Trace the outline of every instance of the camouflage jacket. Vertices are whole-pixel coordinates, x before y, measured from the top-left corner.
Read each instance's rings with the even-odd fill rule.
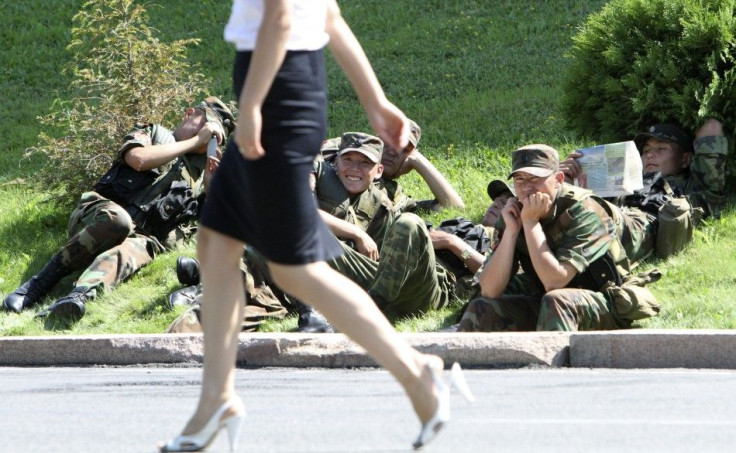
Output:
[[[384,178],[380,178],[375,184],[378,189],[382,191],[393,204],[396,211],[403,212],[430,211],[435,210],[439,203],[436,199],[420,200],[415,200],[410,196],[404,192],[400,184],[395,180],[391,180]],[[321,146],[320,151],[321,158],[325,161],[334,164],[342,137],[335,137],[324,141]]]
[[[123,206],[131,215],[138,226],[147,217],[141,209],[168,191],[172,183],[182,180],[192,191],[192,196],[197,199],[204,191],[203,183],[207,160],[206,154],[185,154],[155,169],[144,171],[136,171],[125,163],[125,155],[131,148],[172,143],[176,141],[171,131],[157,124],[144,123],[135,125],[124,138],[124,142],[118,151],[116,159],[111,168],[96,184],[94,190],[100,194]],[[195,226],[179,224],[171,231],[166,239],[162,240],[162,247],[170,248],[191,236],[196,230]]]
[[[358,226],[372,238],[380,249],[384,236],[395,216],[396,212],[393,205],[386,195],[373,184],[364,192],[352,198],[339,179],[337,172],[332,164],[319,158],[315,162],[315,183],[314,192],[320,209],[338,218]]]
[[[600,204],[593,198],[590,191],[564,183],[560,189],[553,204],[551,216],[541,222],[550,250],[559,262],[571,264],[581,274],[585,272],[593,262],[609,252],[621,277],[625,278],[629,273],[630,264],[616,233],[617,226]],[[523,230],[516,241],[513,275],[521,268],[524,273],[532,277],[542,291],[543,286],[533,266]],[[504,218],[500,218],[495,229],[491,249],[496,250],[505,229]]]
[[[397,181],[381,178],[376,183],[377,187],[385,193],[389,199],[393,202],[396,209],[402,212],[432,211],[437,209],[439,202],[435,199],[419,200],[415,200],[403,191],[403,189]]]
[[[675,190],[679,189],[687,196],[692,208],[702,208],[705,216],[720,217],[720,212],[725,199],[725,168],[728,149],[728,142],[726,136],[705,136],[697,138],[694,142],[694,148],[695,152],[688,172],[684,174],[673,175],[666,178],[671,187]]]
[[[133,197],[133,205],[144,206],[163,192],[172,181],[186,181],[192,189],[196,197],[203,192],[203,182],[207,159],[206,154],[185,154],[155,169],[149,170],[153,180],[151,184],[140,189]],[[126,165],[124,158],[126,153],[131,149],[138,146],[147,146],[172,143],[176,141],[171,130],[156,124],[144,123],[135,125],[124,138],[124,142],[118,151],[116,162]]]

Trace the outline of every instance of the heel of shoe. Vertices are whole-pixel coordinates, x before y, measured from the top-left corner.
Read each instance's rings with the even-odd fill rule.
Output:
[[[475,398],[470,389],[465,378],[462,370],[459,363],[455,362],[451,367],[450,382],[452,387],[458,389],[458,390],[468,402],[474,402]]]
[[[241,430],[245,417],[245,411],[241,414],[233,416],[226,420],[225,425],[227,430],[229,443],[231,452],[236,450],[240,437]]]
[[[433,383],[437,390],[437,406],[434,415],[427,422],[423,424],[418,437],[412,445],[415,450],[421,449],[424,445],[431,441],[450,419],[450,389],[441,379],[435,369],[430,367],[429,369],[431,374]]]
[[[158,446],[160,452],[170,452],[201,451],[207,448],[214,439],[220,430],[224,427],[227,428],[231,451],[236,447],[239,440],[240,432],[246,413],[242,401],[239,396],[234,396],[220,407],[211,417],[205,425],[199,432],[187,435],[182,434],[171,440]],[[223,419],[224,414],[230,409],[234,409],[235,413]]]

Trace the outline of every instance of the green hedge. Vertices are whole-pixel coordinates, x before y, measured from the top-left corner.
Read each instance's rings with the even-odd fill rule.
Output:
[[[572,60],[563,87],[563,112],[567,125],[575,132],[602,142],[626,140],[652,123],[675,122],[694,133],[705,117],[715,117],[722,121],[733,146],[733,133],[736,116],[734,83],[736,62],[734,0],[614,0],[590,17],[573,38],[574,44],[569,54]],[[734,177],[733,153],[729,155],[730,180]]]

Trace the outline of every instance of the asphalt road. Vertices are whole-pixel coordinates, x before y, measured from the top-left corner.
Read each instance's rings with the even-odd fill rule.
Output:
[[[453,420],[425,451],[450,452],[709,452],[733,451],[733,440],[736,436],[736,371],[692,370],[639,370],[526,368],[509,370],[466,370],[466,376],[478,400],[472,406],[456,394],[453,399]],[[177,433],[193,410],[199,387],[200,369],[142,367],[138,368],[0,368],[0,452],[155,452],[155,442]],[[386,452],[409,451],[419,427],[407,399],[387,373],[379,370],[289,369],[242,369],[237,372],[237,388],[247,404],[248,415],[238,452]],[[221,434],[209,451],[227,451],[227,439]]]

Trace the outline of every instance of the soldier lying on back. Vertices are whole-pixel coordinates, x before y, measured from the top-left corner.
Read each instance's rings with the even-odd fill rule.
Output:
[[[217,97],[208,97],[202,103],[186,109],[183,120],[173,132],[157,124],[138,124],[126,136],[112,167],[89,192],[83,194],[70,218],[68,240],[50,260],[42,270],[4,299],[4,306],[11,311],[19,312],[40,302],[63,277],[75,271],[84,269],[71,292],[53,303],[38,315],[77,320],[84,315],[86,302],[105,290],[113,288],[153,260],[155,255],[188,234],[179,226],[197,217],[198,199],[208,178],[219,162],[217,157],[206,157],[207,146],[213,135],[220,144],[233,127],[233,115]]]

